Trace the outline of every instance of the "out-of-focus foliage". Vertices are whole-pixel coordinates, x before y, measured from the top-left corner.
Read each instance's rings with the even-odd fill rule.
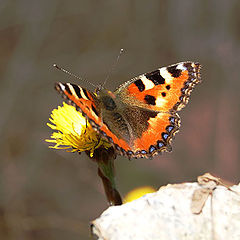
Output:
[[[51,67],[55,62],[97,85],[103,83],[116,59],[118,53],[121,48],[125,49],[116,68],[110,76],[106,86],[112,90],[125,81],[139,74],[170,64],[187,60],[198,61],[203,65],[202,72],[203,82],[193,91],[190,102],[180,114],[182,118],[182,126],[173,143],[173,152],[156,157],[153,161],[143,160],[129,161],[121,156],[116,159],[118,189],[123,194],[136,187],[143,185],[152,185],[158,187],[163,184],[193,180],[204,172],[210,172],[237,183],[240,177],[239,148],[239,95],[240,29],[239,1],[213,0],[215,1],[169,0],[136,1],[132,0],[112,1],[66,1],[54,0],[50,1],[24,0],[9,1],[0,0],[0,102],[1,106],[0,123],[0,239],[18,240],[89,239],[89,221],[98,216],[107,206],[102,185],[96,171],[97,167],[84,154],[70,153],[63,151],[49,149],[44,140],[52,133],[46,125],[51,111],[63,101],[53,88],[55,81],[71,81],[93,90],[87,83],[71,78]]]

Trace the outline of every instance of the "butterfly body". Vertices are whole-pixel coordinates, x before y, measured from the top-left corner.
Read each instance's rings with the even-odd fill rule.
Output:
[[[155,71],[143,74],[123,84],[113,92],[103,89],[98,89],[97,93],[93,93],[77,85],[68,83],[56,83],[56,89],[73,105],[86,116],[92,126],[99,132],[101,136],[109,140],[113,145],[119,154],[126,155],[130,158],[133,157],[150,157],[160,152],[171,151],[171,141],[180,126],[180,118],[177,113],[180,110],[187,104],[191,92],[195,84],[200,83],[200,64],[191,62],[185,62],[161,68]]]

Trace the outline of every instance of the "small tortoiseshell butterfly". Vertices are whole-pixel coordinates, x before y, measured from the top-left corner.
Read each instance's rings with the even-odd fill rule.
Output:
[[[171,141],[180,126],[180,118],[177,113],[187,104],[191,92],[196,84],[200,83],[200,64],[192,62],[183,62],[166,67],[163,67],[154,71],[146,73],[134,78],[118,87],[114,92],[104,89],[97,89],[95,94],[77,85],[69,83],[55,83],[56,90],[61,93],[64,98],[78,110],[82,112],[94,129],[95,129],[114,146],[118,153],[130,157],[150,157],[160,152],[171,151]]]

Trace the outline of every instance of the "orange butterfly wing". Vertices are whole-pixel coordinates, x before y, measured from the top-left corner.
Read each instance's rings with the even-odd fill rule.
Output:
[[[123,101],[131,102],[131,104],[145,108],[151,109],[155,111],[161,111],[165,112],[178,111],[185,107],[188,102],[190,94],[196,84],[200,82],[200,64],[191,62],[184,62],[176,64],[170,66],[161,68],[155,71],[140,75],[141,76],[137,77],[122,85],[115,91],[117,95],[120,95]]]
[[[172,138],[179,129],[180,125],[180,118],[176,112],[185,107],[188,102],[190,94],[196,84],[200,82],[200,64],[191,62],[184,62],[161,68],[155,71],[141,75],[120,86],[115,92],[116,96],[119,96],[124,103],[128,104],[132,107],[137,107],[143,111],[146,109],[151,110],[156,113],[156,115],[147,119],[140,119],[136,124],[142,124],[142,122],[147,121],[149,127],[143,131],[140,136],[135,138],[132,142],[131,147],[132,154],[135,156],[153,155],[158,152],[166,151],[170,151]]]

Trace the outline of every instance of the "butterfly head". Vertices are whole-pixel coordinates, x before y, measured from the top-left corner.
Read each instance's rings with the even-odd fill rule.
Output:
[[[108,95],[113,98],[115,98],[115,94],[112,92],[104,88],[105,87],[101,84],[102,85],[98,85],[95,90],[95,93],[101,97],[105,96],[109,96]]]
[[[97,90],[96,88],[96,93],[98,96],[100,100],[100,101],[102,104],[103,109],[110,111],[112,111],[116,109],[116,105],[115,101],[116,97],[114,93],[106,89],[102,88],[98,88]]]

